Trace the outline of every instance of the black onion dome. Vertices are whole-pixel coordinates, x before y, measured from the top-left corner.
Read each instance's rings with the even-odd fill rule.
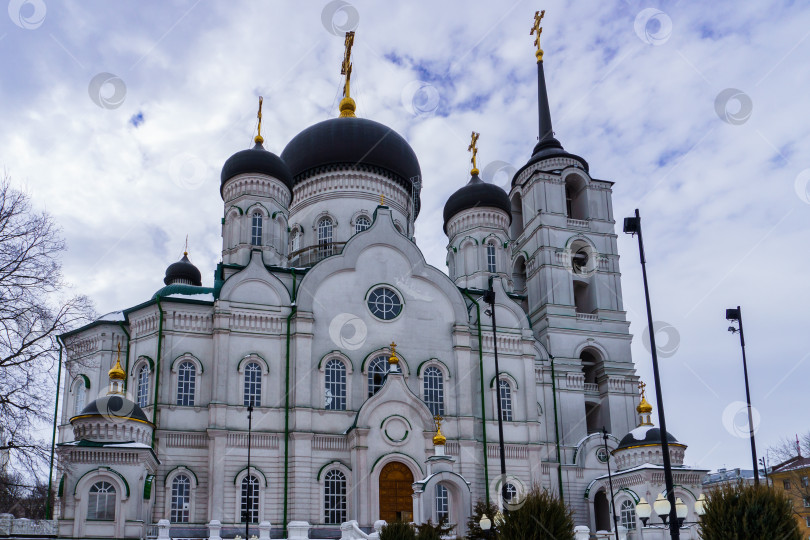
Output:
[[[355,168],[385,175],[400,184],[410,193],[413,187],[413,179],[421,177],[421,170],[415,153],[405,139],[392,129],[380,123],[368,119],[353,117],[344,117],[326,120],[309,127],[294,137],[282,152],[281,158],[289,167],[295,184],[312,175],[337,168]],[[419,195],[417,191],[416,199],[417,215],[419,208]]]
[[[164,280],[165,285],[171,285],[176,283],[200,286],[202,285],[201,278],[201,274],[198,268],[192,264],[188,258],[185,252],[183,258],[179,261],[172,264],[166,269]]]
[[[93,401],[86,406],[77,417],[88,416],[100,416],[122,418],[128,418],[149,423],[147,416],[139,406],[131,400],[119,395],[108,395],[99,398]]]
[[[506,212],[509,217],[510,225],[512,219],[511,204],[507,194],[501,187],[485,182],[476,174],[469,182],[450,196],[445,204],[443,213],[445,233],[448,222],[451,218],[464,210],[479,207],[497,208]]]
[[[619,445],[615,450],[640,446],[661,445],[662,441],[660,428],[657,427],[640,426],[630,432],[622,438]],[[681,444],[677,440],[671,433],[667,432],[667,441],[671,444]],[[645,427],[649,429],[644,429]]]
[[[226,182],[237,175],[245,173],[256,173],[271,176],[281,181],[291,190],[293,183],[292,176],[288,167],[280,157],[264,149],[261,143],[257,142],[253,148],[240,151],[232,155],[224,164],[221,174],[221,193]]]

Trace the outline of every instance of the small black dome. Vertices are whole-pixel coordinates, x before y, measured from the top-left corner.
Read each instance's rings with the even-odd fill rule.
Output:
[[[660,445],[662,441],[660,428],[648,426],[639,426],[630,432],[622,438],[619,445],[616,450],[638,446],[656,445]],[[674,436],[667,432],[667,439],[668,443],[680,444]]]
[[[122,396],[118,395],[107,395],[94,400],[85,407],[78,416],[94,416],[98,415],[102,416],[122,418],[129,418],[149,423],[147,416],[137,404]]]
[[[416,155],[406,140],[392,129],[382,124],[368,119],[352,117],[330,119],[311,126],[294,137],[288,144],[281,154],[282,160],[288,165],[294,179],[293,183],[297,183],[314,174],[339,167],[356,168],[384,174],[403,186],[410,193],[413,186],[412,178],[421,177],[421,171]],[[417,215],[419,207],[419,193],[416,197]]]
[[[201,274],[198,268],[191,263],[185,252],[183,258],[179,261],[172,264],[166,269],[164,281],[165,285],[171,285],[176,283],[201,286]]]
[[[451,218],[463,210],[478,207],[488,207],[500,209],[507,213],[510,223],[512,219],[511,206],[508,196],[503,189],[493,184],[484,182],[476,175],[471,178],[469,182],[450,196],[445,204],[443,215],[445,233],[448,222]]]
[[[566,151],[558,140],[551,136],[540,141],[535,145],[532,155],[526,164],[517,171],[513,177],[512,184],[514,186],[519,175],[528,167],[539,161],[556,157],[564,157],[578,161],[587,173],[589,170],[589,166],[586,160],[581,157]]]
[[[262,144],[257,142],[253,148],[240,151],[231,156],[224,164],[221,174],[221,193],[226,182],[237,175],[245,173],[256,173],[271,176],[281,181],[291,190],[293,183],[290,170],[281,158],[263,148]]]

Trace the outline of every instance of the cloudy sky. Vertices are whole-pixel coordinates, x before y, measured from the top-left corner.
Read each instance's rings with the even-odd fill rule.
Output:
[[[301,129],[337,114],[344,29],[356,27],[352,88],[359,114],[392,126],[412,144],[423,170],[422,212],[417,222],[417,241],[430,263],[445,270],[441,211],[446,198],[468,179],[468,132],[480,131],[479,162],[492,181],[506,185],[508,173],[526,162],[536,139],[536,69],[529,29],[535,9],[545,9],[543,47],[555,130],[566,149],[588,159],[593,177],[612,180],[626,310],[635,337],[633,352],[639,375],[652,384],[650,357],[641,337],[647,325],[636,241],[620,233],[621,218],[639,208],[643,217],[654,317],[672,329],[658,333],[669,430],[689,446],[686,462],[706,468],[750,466],[739,341],[725,330],[724,309],[741,304],[745,317],[751,385],[760,454],[779,438],[808,430],[806,390],[810,367],[809,288],[810,146],[810,69],[810,10],[800,2],[658,2],[654,0],[531,4],[527,2],[232,1],[180,0],[160,2],[11,0],[0,24],[0,166],[61,224],[69,247],[64,268],[76,291],[92,296],[100,313],[130,307],[150,297],[161,285],[165,266],[181,257],[187,234],[192,258],[210,287],[221,248],[219,170],[229,155],[251,145],[258,95],[264,96],[264,146],[277,153]]]

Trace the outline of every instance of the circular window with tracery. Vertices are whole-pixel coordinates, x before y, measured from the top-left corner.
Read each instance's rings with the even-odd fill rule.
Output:
[[[402,302],[398,294],[392,289],[388,287],[377,287],[369,295],[367,304],[372,314],[376,317],[382,320],[391,320],[397,317],[400,313],[402,309]]]
[[[596,450],[596,455],[599,461],[604,463],[608,461],[608,454],[605,448],[601,447]]]

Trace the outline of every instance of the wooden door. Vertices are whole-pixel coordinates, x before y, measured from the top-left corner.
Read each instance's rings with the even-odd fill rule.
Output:
[[[412,521],[413,503],[413,474],[407,466],[399,462],[392,462],[385,465],[380,474],[379,485],[379,493],[380,519],[390,523],[398,520],[408,522]]]

